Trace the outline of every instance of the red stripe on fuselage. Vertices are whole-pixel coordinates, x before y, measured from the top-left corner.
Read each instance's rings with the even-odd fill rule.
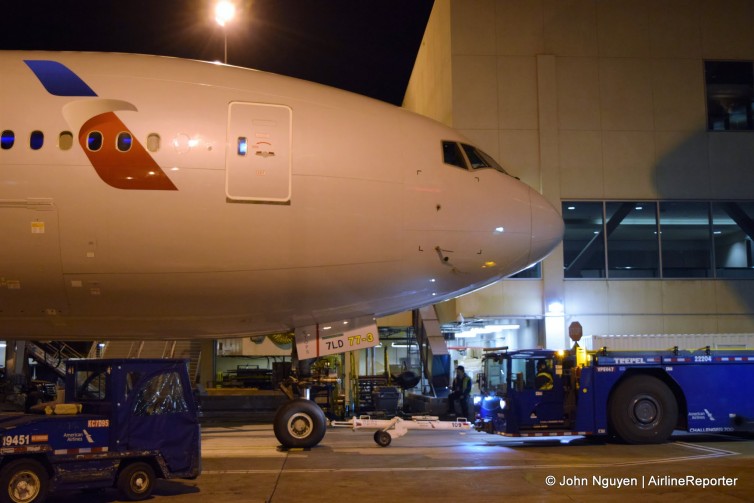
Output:
[[[142,190],[177,190],[177,188],[132,133],[132,147],[126,152],[119,151],[116,146],[116,139],[119,133],[130,132],[123,122],[112,112],[107,112],[93,117],[84,124],[79,133],[79,143],[95,169],[100,178],[110,186],[121,189]],[[86,146],[89,133],[97,130],[103,137],[102,147],[96,151],[92,151]]]

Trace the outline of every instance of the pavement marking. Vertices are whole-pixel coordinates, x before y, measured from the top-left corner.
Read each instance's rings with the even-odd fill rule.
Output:
[[[700,446],[683,442],[674,442],[673,444],[692,450],[700,451],[702,453],[666,458],[616,462],[594,463],[574,464],[570,462],[566,464],[502,465],[487,465],[471,466],[467,465],[455,466],[413,467],[367,467],[286,469],[282,469],[285,474],[345,473],[358,473],[369,472],[374,473],[452,471],[499,471],[527,469],[558,469],[567,468],[572,469],[618,467],[662,464],[683,461],[690,461],[740,455],[738,452],[705,446]],[[248,474],[274,474],[281,473],[280,469],[242,469],[240,470],[203,470],[201,475]]]

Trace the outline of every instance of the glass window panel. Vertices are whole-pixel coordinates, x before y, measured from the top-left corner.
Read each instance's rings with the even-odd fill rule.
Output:
[[[4,130],[0,135],[0,146],[3,150],[7,150],[13,147],[15,140],[15,135],[13,131],[9,130]]]
[[[605,278],[605,257],[603,223],[603,202],[563,202],[562,212],[565,225],[565,232],[563,241],[564,257],[564,278]]]
[[[103,141],[103,138],[101,133],[97,131],[92,131],[94,132],[90,132],[87,138],[87,148],[91,151],[97,151],[101,149]]]
[[[149,380],[139,391],[135,400],[134,407],[134,415],[139,416],[148,416],[186,412],[188,408],[184,395],[179,373],[172,372],[158,375]]]
[[[659,277],[659,247],[657,231],[656,202],[608,202],[605,207],[606,211],[606,222],[605,226],[607,238],[608,278],[654,278]]]
[[[471,165],[472,169],[477,169],[481,168],[490,167],[490,165],[478,152],[475,148],[471,146],[466,144],[461,144],[464,150]]]
[[[492,168],[502,173],[507,174],[507,172],[490,156],[478,148],[466,144],[462,144],[463,149],[473,169]]]
[[[30,135],[30,148],[33,150],[38,150],[42,148],[44,141],[44,135],[41,131],[35,130]]]
[[[75,375],[76,388],[75,389],[75,399],[83,401],[86,400],[105,400],[107,397],[107,380],[104,371],[92,371],[78,370]]]
[[[666,278],[701,278],[714,276],[711,264],[711,246],[709,216],[709,204],[697,202],[662,202],[660,206],[660,218],[662,253],[662,275]]]
[[[754,203],[730,202],[712,203],[713,234],[716,275],[720,278],[754,278],[754,265],[752,257],[752,241],[754,237]]]
[[[121,152],[126,152],[131,149],[132,141],[132,137],[130,133],[126,132],[120,132],[117,137],[116,141],[116,145],[117,149]]]
[[[67,131],[64,131],[59,134],[58,145],[61,150],[68,150],[72,148],[73,144],[73,136],[71,132]]]
[[[754,117],[752,113],[752,105],[754,105],[754,66],[751,61],[705,61],[705,78],[707,102],[708,129],[713,131],[736,130],[749,130],[754,129]]]
[[[240,156],[246,156],[248,151],[248,142],[246,137],[238,137],[238,141],[237,154]]]
[[[160,136],[155,133],[150,133],[147,138],[147,147],[150,152],[155,152],[159,151],[160,147]]]
[[[541,261],[532,266],[509,277],[512,279],[542,279],[541,266]]]
[[[456,142],[447,141],[443,141],[442,144],[443,153],[443,157],[444,163],[456,166],[462,168],[467,169],[465,161],[461,153],[459,146]]]

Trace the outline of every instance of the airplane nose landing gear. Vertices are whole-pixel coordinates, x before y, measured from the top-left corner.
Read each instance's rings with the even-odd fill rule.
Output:
[[[280,407],[275,415],[273,427],[276,438],[285,448],[309,448],[318,444],[324,436],[326,431],[327,421],[323,411],[314,401],[303,399],[295,399]]]

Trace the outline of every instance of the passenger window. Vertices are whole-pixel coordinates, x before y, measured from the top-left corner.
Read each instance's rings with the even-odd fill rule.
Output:
[[[64,131],[59,134],[58,147],[62,150],[70,150],[73,145],[73,134],[69,131]]]
[[[117,135],[116,145],[117,149],[121,152],[126,152],[130,150],[132,143],[132,136],[127,132],[122,132]]]
[[[147,149],[151,152],[157,152],[160,148],[160,136],[155,133],[150,133],[147,138]]]
[[[44,141],[44,134],[40,131],[36,130],[31,133],[30,138],[30,148],[33,150],[38,150],[42,148]]]
[[[466,165],[465,161],[457,143],[449,141],[442,141],[443,155],[443,159],[445,164],[456,166],[464,169],[468,169]]]
[[[101,133],[97,131],[93,131],[88,134],[87,141],[87,146],[88,150],[95,152],[101,149],[103,141],[103,138]]]
[[[15,135],[13,131],[9,130],[4,130],[0,135],[0,146],[3,150],[7,150],[13,147],[15,140]]]

